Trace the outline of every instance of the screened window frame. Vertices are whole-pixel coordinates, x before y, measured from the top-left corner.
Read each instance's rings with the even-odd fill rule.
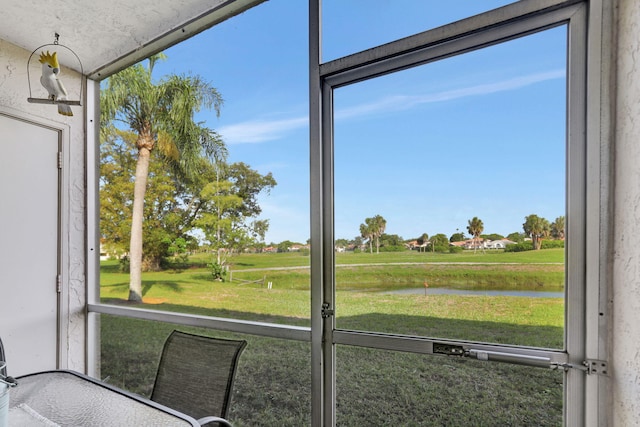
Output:
[[[567,303],[565,351],[489,345],[479,348],[489,351],[507,349],[511,353],[552,359],[556,362],[578,365],[587,359],[606,358],[608,233],[607,210],[611,185],[607,177],[610,123],[604,105],[609,100],[605,82],[611,67],[602,51],[607,29],[611,27],[611,8],[601,0],[523,0],[482,14],[326,63],[321,62],[321,0],[309,0],[309,78],[311,242],[311,328],[111,306],[101,303],[99,297],[99,197],[99,80],[107,78],[106,73],[87,81],[86,102],[87,222],[87,373],[97,375],[100,356],[99,313],[278,338],[311,342],[312,408],[312,426],[335,425],[335,343],[429,354],[429,338],[335,330],[335,318],[328,313],[335,305],[334,281],[332,148],[330,110],[332,88],[369,78],[416,64],[416,59],[428,52],[426,61],[439,59],[469,49],[475,49],[541,29],[567,23],[569,30],[568,105],[569,141],[582,141],[582,150],[569,150],[567,174],[569,181],[579,183],[568,188],[567,213],[568,235],[572,236],[567,249],[567,280],[577,284],[568,288]],[[565,425],[582,425],[606,421],[606,381],[578,369],[568,369],[565,378]],[[506,28],[516,29],[514,35],[500,34]],[[175,43],[170,36],[163,45],[169,46]],[[448,43],[459,43],[459,48],[451,49]],[[163,39],[154,41],[161,51]],[[451,343],[482,345],[451,340]]]
[[[314,366],[314,396],[321,393],[318,404],[323,410],[322,414],[315,413],[314,422],[335,425],[336,380],[335,375],[335,344],[342,344],[389,350],[433,354],[433,343],[453,345],[485,355],[491,360],[541,367],[558,366],[566,368],[564,395],[565,423],[580,425],[584,421],[585,353],[586,261],[588,257],[586,244],[588,192],[597,194],[598,188],[587,189],[586,93],[587,10],[586,3],[577,1],[529,1],[525,0],[473,17],[326,63],[320,63],[321,50],[318,38],[310,43],[311,73],[311,125],[312,219],[312,247],[321,248],[311,260],[312,284],[312,336],[322,357]],[[333,89],[483,48],[562,25],[567,25],[567,123],[566,216],[567,220],[565,314],[565,347],[562,351],[528,347],[358,331],[336,328],[334,311],[340,309],[335,305],[334,200],[333,158],[334,154],[333,125]],[[321,25],[319,4],[310,22]],[[320,327],[314,327],[313,320],[318,311],[323,315]],[[592,213],[589,223],[594,226],[600,219]],[[591,259],[600,249],[591,247]],[[314,58],[319,58],[314,70]],[[599,288],[597,283],[589,288]]]

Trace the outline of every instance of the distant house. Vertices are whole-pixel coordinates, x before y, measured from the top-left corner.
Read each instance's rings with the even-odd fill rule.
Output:
[[[450,245],[460,247],[464,249],[504,249],[507,245],[517,243],[507,239],[489,240],[480,238],[479,240],[469,239],[463,241],[455,242],[451,242]]]
[[[485,240],[481,238],[476,240],[474,239],[469,239],[457,242],[451,242],[450,245],[460,247],[464,249],[480,249],[484,248]]]
[[[486,249],[503,249],[507,247],[505,246],[512,244],[516,244],[516,242],[514,242],[508,239],[499,239],[501,240],[487,241],[483,244]]]
[[[462,248],[466,248],[467,244],[467,241],[458,241],[454,242],[450,242],[450,246],[460,247]]]
[[[423,250],[430,245],[430,241],[427,241],[422,244],[419,243],[418,240],[411,240],[413,241],[406,242],[404,243],[405,247],[406,247],[411,250]]]

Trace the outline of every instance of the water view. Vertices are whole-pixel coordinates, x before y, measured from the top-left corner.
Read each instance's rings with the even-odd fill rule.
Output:
[[[439,288],[430,288],[424,289],[416,288],[407,288],[398,290],[382,292],[386,294],[407,294],[436,295],[469,295],[492,296],[506,296],[521,297],[544,298],[564,298],[564,292],[531,291],[527,290],[475,290],[461,289]]]

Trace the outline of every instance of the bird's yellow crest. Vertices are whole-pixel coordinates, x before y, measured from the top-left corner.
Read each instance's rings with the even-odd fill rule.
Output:
[[[53,54],[50,54],[48,50],[45,55],[45,53],[41,53],[40,55],[39,62],[43,64],[46,63],[53,67],[54,68],[60,68],[59,65],[57,57],[57,52],[53,52]]]

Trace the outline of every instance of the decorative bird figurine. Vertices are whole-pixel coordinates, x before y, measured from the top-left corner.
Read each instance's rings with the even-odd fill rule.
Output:
[[[62,82],[58,77],[61,72],[57,57],[57,52],[50,54],[48,50],[46,54],[41,52],[39,61],[42,65],[42,75],[39,81],[48,92],[50,100],[56,101],[67,100],[68,94]],[[58,113],[67,116],[73,116],[70,105],[58,104]]]

